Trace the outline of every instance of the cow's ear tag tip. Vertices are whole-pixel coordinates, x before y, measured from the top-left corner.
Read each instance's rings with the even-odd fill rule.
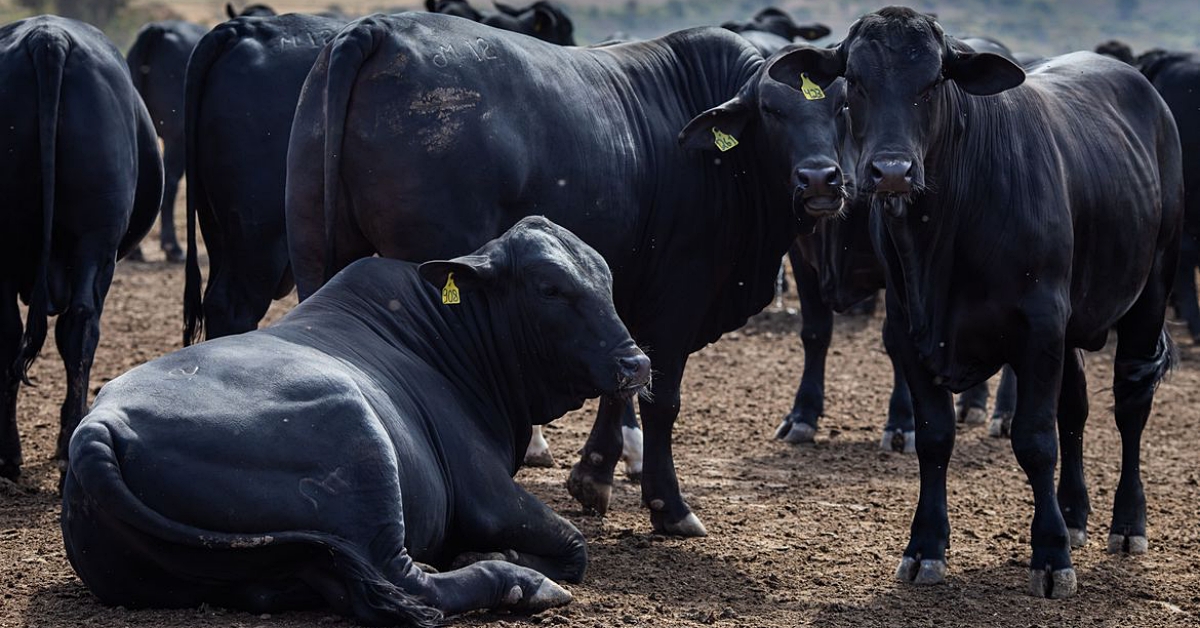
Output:
[[[738,145],[738,141],[732,136],[721,131],[714,126],[711,129],[714,136],[714,145],[722,152],[728,151]]]
[[[814,100],[826,98],[822,89],[809,78],[806,73],[801,73],[801,92],[807,100]]]
[[[446,283],[442,291],[442,300],[443,304],[457,304],[461,303],[460,292],[453,279],[453,272],[450,272],[447,277]]]

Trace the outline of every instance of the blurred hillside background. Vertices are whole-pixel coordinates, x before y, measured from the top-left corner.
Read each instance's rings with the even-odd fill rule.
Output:
[[[1098,43],[1115,38],[1128,42],[1137,54],[1152,46],[1177,50],[1200,50],[1200,0],[958,0],[954,1],[912,0],[907,6],[936,13],[948,32],[957,35],[991,35],[1017,51],[1045,55],[1092,48]],[[601,41],[616,33],[645,38],[690,26],[719,24],[730,19],[746,20],[762,7],[777,6],[788,11],[797,22],[820,21],[833,28],[832,40],[840,37],[858,16],[889,4],[886,0],[625,0],[559,0],[575,22],[577,40],[584,44]],[[0,0],[0,18],[4,23],[35,13],[54,13],[79,18],[101,27],[123,49],[127,49],[140,25],[148,21],[179,18],[210,25],[224,19],[224,0]],[[279,13],[336,10],[351,16],[422,8],[422,0],[267,0]],[[473,0],[472,4],[481,9],[490,9],[490,0]],[[506,0],[510,5],[523,6],[533,0]],[[238,9],[252,0],[233,0]]]

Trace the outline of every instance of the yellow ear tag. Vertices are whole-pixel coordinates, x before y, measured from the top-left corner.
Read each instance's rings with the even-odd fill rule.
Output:
[[[453,274],[452,272],[448,274],[446,283],[442,291],[442,300],[443,304],[457,304],[461,303],[460,292],[453,279]]]
[[[722,132],[714,126],[711,130],[714,136],[714,145],[722,152],[730,150],[738,145],[738,141],[732,136]]]
[[[803,73],[801,75],[801,92],[807,100],[816,100],[825,98],[825,95],[822,89],[808,78],[807,74]]]

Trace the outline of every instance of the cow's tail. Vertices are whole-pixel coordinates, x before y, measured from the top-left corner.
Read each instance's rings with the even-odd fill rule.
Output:
[[[42,222],[41,243],[33,285],[29,298],[27,320],[16,361],[11,367],[24,383],[29,384],[28,371],[39,354],[47,335],[49,303],[48,276],[54,215],[56,183],[56,151],[60,98],[65,64],[71,43],[65,33],[57,29],[47,29],[35,33],[31,38],[29,46],[37,82],[38,129],[42,194]]]
[[[323,185],[324,249],[323,285],[340,269],[336,267],[335,226],[337,222],[337,210],[340,193],[340,170],[346,116],[351,93],[356,82],[360,68],[375,50],[383,34],[378,24],[369,18],[364,19],[340,32],[330,43],[324,96],[325,130]]]
[[[1115,407],[1115,412],[1120,413],[1127,408],[1134,408],[1150,403],[1158,386],[1177,365],[1179,360],[1177,347],[1164,324],[1157,341],[1154,355],[1149,359],[1117,359],[1114,363],[1114,397],[1120,400]]]
[[[127,63],[134,86],[137,92],[144,96],[147,72],[142,71],[153,57],[153,50],[158,47],[164,36],[165,32],[164,28],[158,23],[150,23],[141,28],[126,57]]]
[[[174,560],[165,565],[169,557],[150,556],[170,572],[192,580],[236,582],[244,577],[261,577],[264,568],[284,578],[318,570],[323,575],[317,579],[337,582],[326,597],[334,607],[366,625],[435,626],[443,614],[386,579],[351,542],[331,534],[315,531],[291,531],[242,534],[205,530],[172,520],[150,507],[132,492],[124,480],[111,429],[103,417],[81,424],[71,441],[67,482],[64,488],[64,503],[80,507],[81,516],[88,517],[88,511],[100,511],[104,517],[153,540],[150,546],[172,545],[185,555],[194,553],[192,560]],[[95,530],[95,522],[90,520],[77,523]],[[236,555],[230,560],[219,560],[221,555]]]
[[[231,42],[239,38],[240,34],[235,23],[225,23],[215,27],[198,42],[190,58],[185,81],[185,103],[184,107],[186,164],[185,173],[187,182],[186,205],[186,228],[187,248],[185,264],[185,281],[183,311],[184,323],[183,344],[187,346],[201,340],[204,332],[203,291],[198,257],[197,236],[197,213],[201,204],[206,202],[206,190],[198,162],[199,112],[202,107],[203,93],[210,69]],[[211,257],[217,249],[224,245],[214,233],[210,242],[207,238],[205,243]]]

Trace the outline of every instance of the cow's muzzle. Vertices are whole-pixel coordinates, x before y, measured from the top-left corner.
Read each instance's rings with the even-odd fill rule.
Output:
[[[841,169],[835,165],[812,168],[798,168],[793,175],[794,190],[793,197],[801,202],[806,213],[811,216],[818,218],[830,217],[842,211],[845,205],[846,194]]]
[[[638,394],[650,384],[651,378],[651,366],[649,358],[640,351],[634,355],[617,358],[617,381],[616,391],[618,395],[628,398]]]
[[[894,195],[907,195],[913,192],[913,162],[907,159],[890,157],[872,160],[869,172],[875,194]]]

